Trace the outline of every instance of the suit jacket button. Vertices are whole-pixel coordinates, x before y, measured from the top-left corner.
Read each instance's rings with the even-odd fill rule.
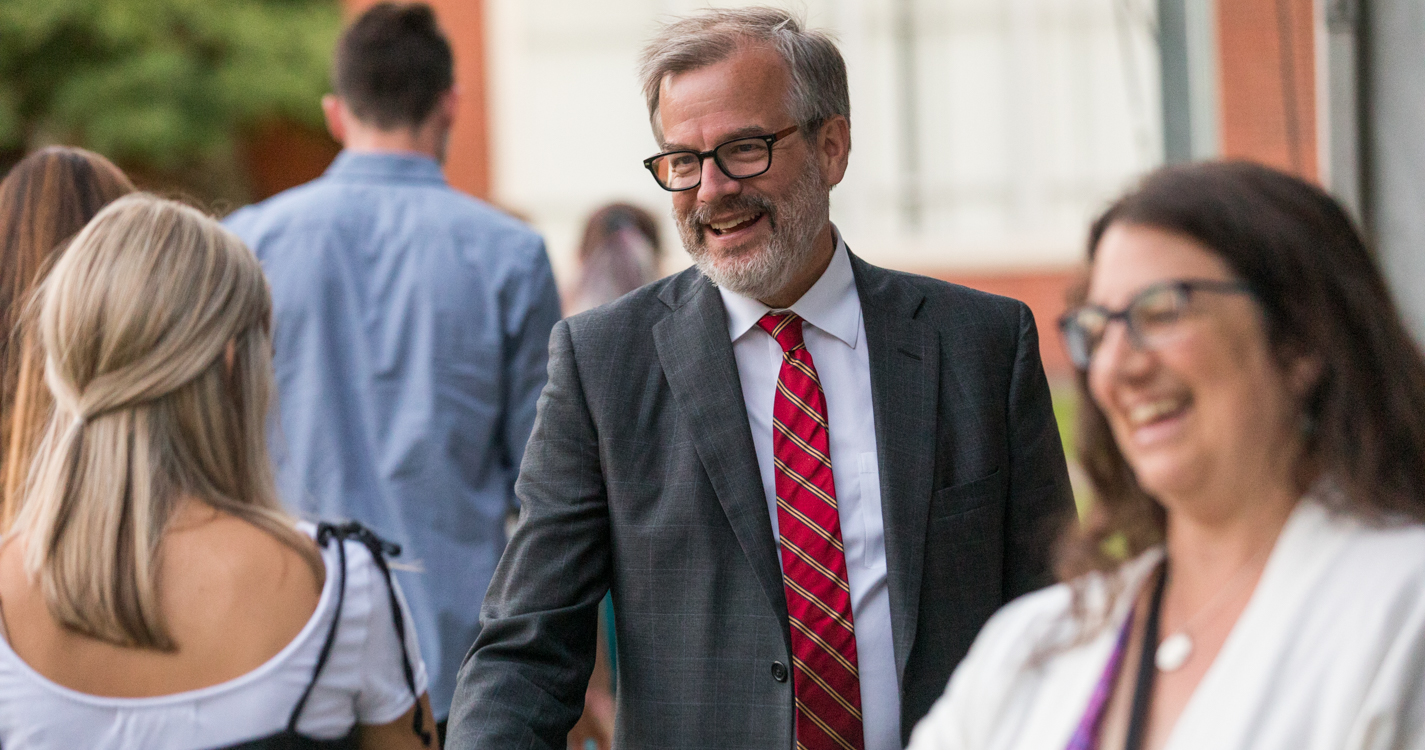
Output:
[[[786,666],[780,661],[774,661],[771,666],[771,673],[773,678],[779,682],[786,682],[788,678],[788,671]]]

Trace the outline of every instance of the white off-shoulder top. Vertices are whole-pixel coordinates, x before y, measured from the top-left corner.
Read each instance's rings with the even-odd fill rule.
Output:
[[[321,553],[328,572],[317,607],[300,633],[280,652],[253,671],[226,682],[193,691],[147,698],[117,698],[88,695],[56,684],[33,670],[0,637],[0,747],[34,750],[88,748],[96,749],[201,750],[229,745],[283,731],[309,682],[333,622],[340,583],[338,541],[332,540]],[[312,738],[331,739],[347,736],[355,724],[383,724],[396,720],[409,710],[416,699],[404,675],[400,642],[396,635],[388,585],[366,545],[350,540],[345,542],[346,575],[345,592],[332,650],[299,717],[297,731]],[[415,694],[425,693],[428,679],[413,626],[406,625],[405,644],[414,673]],[[406,624],[412,621],[398,586],[395,594]],[[315,537],[316,526],[304,523],[298,527]]]

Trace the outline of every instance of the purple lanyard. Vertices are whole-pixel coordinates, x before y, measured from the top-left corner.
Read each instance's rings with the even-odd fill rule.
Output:
[[[1108,702],[1113,690],[1134,623],[1134,613],[1130,611],[1122,627],[1108,662],[1092,694],[1080,723],[1069,741],[1066,750],[1097,750],[1100,729]]]

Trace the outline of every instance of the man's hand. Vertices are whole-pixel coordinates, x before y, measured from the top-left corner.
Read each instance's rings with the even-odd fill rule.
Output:
[[[569,735],[567,746],[569,750],[611,750],[616,710],[613,695],[613,669],[606,615],[611,603],[607,600],[601,604],[597,630],[597,641],[595,665],[586,692],[583,714]]]
[[[586,695],[583,714],[568,737],[568,750],[611,750],[615,712],[614,702],[606,680],[599,686],[597,679],[592,681]]]

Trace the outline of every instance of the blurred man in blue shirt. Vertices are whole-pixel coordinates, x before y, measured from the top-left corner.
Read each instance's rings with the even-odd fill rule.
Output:
[[[272,283],[281,429],[273,443],[280,490],[290,506],[312,516],[356,519],[403,546],[402,560],[420,569],[400,572],[431,678],[430,697],[437,720],[447,716],[459,663],[479,631],[479,607],[505,543],[504,519],[515,503],[513,486],[544,382],[549,334],[559,315],[559,298],[541,238],[523,224],[446,185],[440,167],[456,106],[451,50],[428,6],[382,4],[372,7],[349,27],[338,44],[333,74],[335,93],[322,100],[329,127],[345,149],[321,178],[234,213],[225,223],[256,251]]]

